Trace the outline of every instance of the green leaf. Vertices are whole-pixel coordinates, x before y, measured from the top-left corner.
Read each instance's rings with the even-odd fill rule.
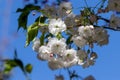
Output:
[[[24,65],[23,62],[19,59],[14,59],[14,60],[18,67],[22,70],[25,75],[26,73],[24,69]]]
[[[5,64],[4,67],[5,67],[3,72],[6,74],[9,74],[12,69],[12,68],[9,64]]]
[[[44,36],[45,36],[43,32],[40,38],[40,41],[41,45],[44,45]]]
[[[27,29],[27,21],[29,13],[30,12],[24,12],[22,13],[21,13],[18,19],[18,31],[21,27],[22,28],[25,30]]]
[[[27,32],[27,36],[26,43],[25,47],[29,45],[32,40],[37,36],[39,27],[37,22],[33,24],[29,27],[28,26]]]
[[[18,31],[20,28],[24,28],[22,29],[27,30],[27,21],[29,13],[33,10],[39,10],[40,8],[40,6],[35,6],[31,4],[28,4],[30,5],[26,5],[23,9],[18,8],[16,12],[22,12],[19,17],[18,20]]]
[[[27,12],[33,10],[39,10],[40,8],[40,6],[36,6],[32,4],[27,4],[29,5],[26,5],[23,9],[19,8],[15,11],[18,12]]]
[[[25,69],[28,73],[32,73],[31,72],[33,68],[31,64],[27,64],[25,67]]]
[[[14,60],[10,59],[8,60],[6,60],[6,64],[11,65],[9,66],[16,67],[17,65],[17,64]]]
[[[8,60],[5,61],[4,69],[5,67],[4,72],[6,74],[8,74],[15,66],[16,68],[17,64],[14,60],[10,59]]]
[[[43,16],[39,16],[35,21],[36,22],[44,23],[47,18],[48,17]]]

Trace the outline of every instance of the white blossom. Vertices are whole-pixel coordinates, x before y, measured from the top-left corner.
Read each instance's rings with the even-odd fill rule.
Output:
[[[53,58],[49,55],[53,54],[51,53],[51,49],[49,47],[45,46],[41,46],[39,49],[39,51],[38,55],[39,59],[44,60],[49,60]]]
[[[72,9],[72,4],[69,2],[62,2],[59,7],[58,11],[59,17],[63,17],[66,16],[70,14]]]
[[[76,35],[72,37],[73,42],[79,47],[81,48],[85,46],[87,43],[86,39],[82,38],[84,37],[78,36],[76,36]]]
[[[38,52],[40,45],[40,40],[37,38],[35,38],[33,42],[33,44],[32,49],[37,52]]]
[[[102,28],[98,27],[94,29],[96,30],[94,30],[95,32],[95,36],[94,34],[93,39],[96,43],[97,41],[97,44],[101,46],[107,44],[108,44],[109,40],[108,42],[109,35],[108,35],[106,30]]]
[[[80,26],[78,29],[79,35],[84,37],[87,38],[93,36],[94,32],[94,27],[91,25],[87,26]]]
[[[69,2],[62,2],[60,5],[60,7],[68,10],[68,9],[72,9],[72,4]]]
[[[76,57],[77,51],[73,49],[68,49],[64,51],[64,57],[65,61],[71,61]]]
[[[70,67],[76,65],[78,61],[78,57],[77,56],[71,61],[64,61],[64,67]]]
[[[110,22],[109,26],[112,28],[117,29],[115,28],[120,27],[120,17],[118,17],[113,14],[112,16],[111,14]]]
[[[86,57],[87,59],[87,53],[83,50],[78,50],[77,53],[78,58],[81,60],[85,59]]]
[[[48,43],[47,46],[48,46],[52,49],[51,50],[54,54],[58,54],[63,53],[64,50],[66,50],[66,46],[67,46],[65,42],[65,39],[63,38],[59,40],[56,38],[50,38]]]
[[[108,9],[114,11],[120,12],[120,0],[108,0]]]
[[[56,35],[60,32],[62,32],[66,30],[66,24],[63,22],[65,21],[63,21],[59,18],[57,19],[50,19],[49,26],[48,25],[49,31],[49,32],[53,34],[54,35]]]
[[[55,70],[61,68],[63,68],[64,64],[62,63],[64,62],[58,59],[53,59],[55,60],[48,61],[48,65],[50,69]]]
[[[75,26],[75,22],[74,19],[75,15],[73,14],[69,15],[69,16],[65,18],[65,24],[66,24],[68,28],[70,28],[74,26]]]
[[[77,51],[73,49],[68,49],[64,51],[63,59],[64,63],[64,67],[69,67],[77,64],[77,61],[78,59],[76,55],[77,55]]]
[[[42,10],[46,13],[44,15],[48,17],[56,18],[57,17],[56,13],[57,15],[57,8],[54,6],[45,5],[44,9]]]

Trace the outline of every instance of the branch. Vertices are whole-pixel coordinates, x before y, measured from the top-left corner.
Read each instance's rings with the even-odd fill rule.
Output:
[[[100,26],[94,25],[94,27],[102,27],[102,28],[111,30],[116,31],[120,31],[120,27],[116,27],[116,29],[114,28],[104,26]]]
[[[74,71],[70,71],[67,67],[67,69],[69,76],[70,80],[73,80],[73,78],[78,78],[82,80],[84,80],[81,76],[76,73],[74,69]]]
[[[100,16],[97,16],[97,18],[105,21],[109,23],[111,21]]]

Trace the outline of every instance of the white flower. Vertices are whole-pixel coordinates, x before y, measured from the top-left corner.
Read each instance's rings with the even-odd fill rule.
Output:
[[[56,18],[57,16],[56,17],[57,12],[57,8],[54,6],[45,5],[45,8],[42,10],[46,13],[44,15],[48,17]]]
[[[38,52],[40,45],[40,40],[38,38],[34,38],[36,39],[33,41],[33,44],[32,49],[37,52]]]
[[[45,46],[41,46],[39,49],[39,53],[44,54],[46,53],[47,54],[51,53],[51,49],[49,47]]]
[[[41,46],[39,49],[38,58],[42,60],[49,60],[53,58],[54,57],[49,56],[53,53],[51,53],[51,49],[49,47],[45,46]]]
[[[51,48],[51,50],[54,54],[58,54],[63,53],[64,50],[66,50],[66,46],[65,39],[63,39],[63,38],[59,40],[56,38],[50,38],[48,43],[47,46]]]
[[[78,50],[77,55],[80,60],[83,60],[87,58],[87,53],[83,50]]]
[[[64,57],[65,61],[69,61],[67,62],[71,61],[76,57],[77,51],[73,49],[68,49],[64,51]]]
[[[81,48],[85,46],[87,43],[87,42],[83,37],[79,36],[76,36],[76,35],[72,37],[73,42],[79,47]]]
[[[94,65],[95,61],[93,60],[87,59],[82,66],[84,68],[86,68],[92,65]]]
[[[68,28],[70,28],[74,26],[75,26],[74,16],[70,15],[69,16],[65,18],[65,24],[66,24]]]
[[[60,7],[68,10],[68,9],[72,9],[72,4],[69,2],[62,2],[60,5]]]
[[[57,59],[53,59],[55,60],[48,61],[48,65],[50,69],[55,70],[61,68],[63,68],[64,65],[62,60]]]
[[[120,18],[118,17],[113,14],[112,16],[111,14],[110,22],[109,26],[112,28],[117,29],[115,28],[120,27]]]
[[[114,11],[120,12],[120,0],[108,0],[108,9]]]
[[[94,32],[94,28],[93,25],[88,25],[90,26],[80,26],[78,29],[79,35],[84,37],[87,38],[93,36]]]
[[[71,61],[64,61],[64,67],[67,67],[65,68],[70,67],[76,65],[78,62],[78,57],[76,57]]]
[[[77,54],[78,58],[78,65],[83,65],[85,63],[84,60],[87,59],[88,54],[83,50],[78,50]]]
[[[102,28],[98,27],[94,29],[95,33],[93,37],[94,41],[98,43],[97,44],[101,46],[107,44],[108,44],[109,40],[108,42],[109,38],[108,40],[109,36],[110,35],[108,35],[106,30]]]
[[[57,19],[50,19],[49,26],[48,25],[49,31],[49,32],[53,34],[54,35],[56,35],[60,32],[62,32],[66,30],[66,26],[64,22],[65,21],[63,21],[59,18]]]
[[[62,2],[60,5],[59,9],[58,10],[59,17],[63,17],[69,15],[72,11],[72,4],[69,2]]]
[[[76,55],[77,53],[77,51],[73,49],[68,49],[64,51],[63,59],[64,63],[64,67],[69,67],[77,64],[77,61],[78,59]]]

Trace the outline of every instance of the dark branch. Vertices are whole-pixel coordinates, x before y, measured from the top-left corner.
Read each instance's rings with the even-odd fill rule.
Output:
[[[111,21],[100,16],[97,16],[97,18],[107,22],[109,23]]]
[[[94,27],[102,27],[102,28],[111,30],[116,31],[120,31],[120,27],[113,28],[104,26],[100,26],[94,25]]]

